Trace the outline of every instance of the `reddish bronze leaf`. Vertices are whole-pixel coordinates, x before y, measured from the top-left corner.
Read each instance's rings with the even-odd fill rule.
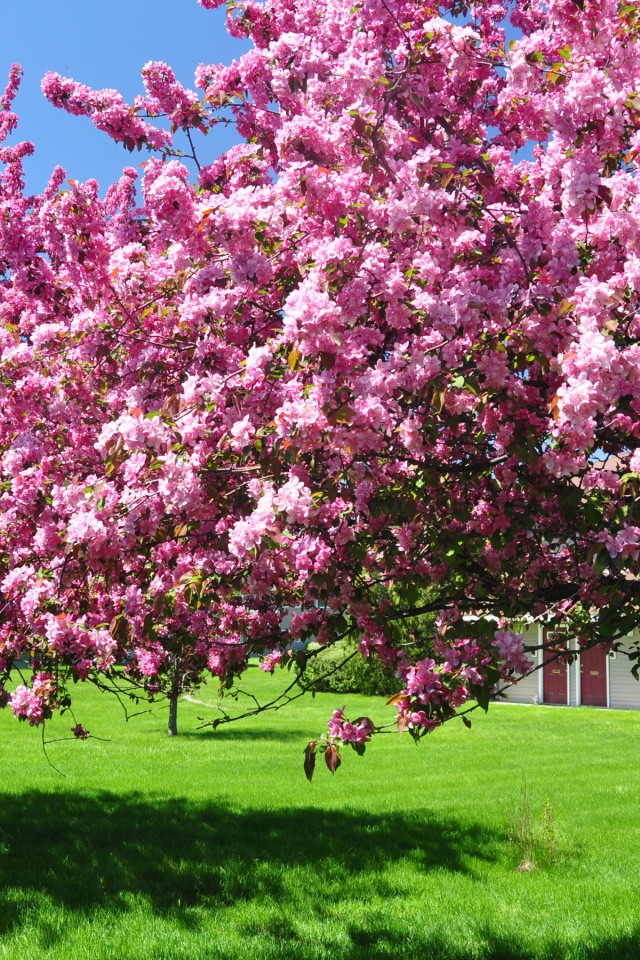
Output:
[[[304,770],[307,778],[311,783],[315,767],[316,757],[316,740],[309,743],[304,752],[305,756],[304,763]]]
[[[338,747],[334,744],[329,744],[325,753],[325,761],[328,768],[332,774],[337,770],[341,763]]]

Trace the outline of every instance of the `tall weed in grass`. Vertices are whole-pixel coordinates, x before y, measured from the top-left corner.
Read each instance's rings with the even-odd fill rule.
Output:
[[[541,845],[544,857],[549,863],[557,863],[561,857],[561,851],[556,827],[555,814],[554,808],[551,799],[547,797],[544,801],[542,815],[542,828]]]
[[[508,839],[518,852],[518,871],[527,872],[542,864],[549,866],[557,863],[567,855],[567,850],[563,848],[557,831],[554,806],[551,797],[545,797],[540,812],[536,811],[530,790],[523,773],[518,798],[512,802]]]
[[[518,799],[514,801],[511,810],[510,827],[508,837],[510,842],[515,845],[519,853],[520,859],[519,869],[530,869],[534,864],[536,841],[531,797],[529,792],[524,774],[523,773]]]

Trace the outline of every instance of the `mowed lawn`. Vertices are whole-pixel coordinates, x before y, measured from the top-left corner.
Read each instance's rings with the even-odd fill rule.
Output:
[[[331,710],[346,701],[348,715],[394,716],[379,700],[318,694],[280,712],[210,732],[197,730],[199,715],[215,715],[201,704],[180,703],[180,738],[166,738],[166,711],[124,722],[117,702],[79,686],[75,713],[94,733],[111,741],[61,742],[49,746],[49,755],[66,776],[57,775],[43,757],[39,734],[1,712],[0,901],[0,957],[57,960],[131,960],[303,958],[429,960],[556,958],[635,960],[640,956],[640,713],[494,705],[487,716],[476,713],[471,731],[454,721],[416,747],[407,735],[378,737],[362,759],[349,749],[335,777],[321,765],[311,786],[304,778],[301,755],[306,741],[322,733]],[[268,693],[283,682],[251,668],[248,687]],[[48,735],[66,736],[73,722],[68,715],[49,726]],[[203,701],[215,701],[214,686],[198,694]],[[512,839],[518,828],[530,837],[524,844]]]

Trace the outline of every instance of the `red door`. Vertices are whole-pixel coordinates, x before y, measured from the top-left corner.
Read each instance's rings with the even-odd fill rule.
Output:
[[[552,659],[556,653],[558,649],[564,649],[564,638],[561,646],[559,643],[556,649],[548,649],[544,651],[543,680],[543,703],[566,705],[568,701],[567,692],[568,688],[567,677],[567,665],[565,661],[558,659]],[[545,631],[544,642],[548,643],[553,638]]]
[[[583,705],[607,706],[607,680],[606,663],[607,653],[600,645],[584,651],[580,654],[581,693],[581,701]]]

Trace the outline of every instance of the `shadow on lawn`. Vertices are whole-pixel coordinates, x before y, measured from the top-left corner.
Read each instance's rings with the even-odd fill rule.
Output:
[[[448,940],[433,936],[427,931],[424,935],[411,931],[404,934],[393,934],[382,925],[364,930],[352,928],[350,932],[352,944],[347,953],[341,955],[341,960],[388,960],[392,957],[400,957],[404,960],[423,960],[427,957],[431,960],[469,960],[470,956],[484,960],[547,960],[565,960],[570,957],[574,960],[637,960],[640,955],[640,928],[632,934],[608,939],[596,944],[571,944],[547,942],[541,949],[531,949],[514,942],[507,942],[485,932],[473,947],[474,952],[470,954],[469,947],[457,948]],[[286,954],[286,959],[293,958],[294,954]]]
[[[431,813],[375,815],[342,810],[330,812],[316,808],[234,812],[222,805],[134,795],[31,792],[3,797],[0,807],[0,938],[36,921],[42,896],[67,910],[90,917],[95,910],[126,912],[132,909],[132,896],[142,896],[156,912],[186,929],[201,926],[203,914],[244,903],[275,903],[274,928],[261,927],[259,935],[277,945],[280,960],[297,960],[308,955],[287,915],[296,916],[296,896],[302,888],[313,892],[306,909],[324,914],[342,889],[343,905],[375,896],[376,901],[414,895],[417,884],[427,895],[438,887],[437,870],[483,877],[486,864],[503,858],[506,836],[478,825],[435,816]],[[344,920],[348,940],[335,949],[336,960],[381,960],[399,956],[406,960],[468,960],[469,955],[421,923],[400,925],[382,913],[367,916],[360,925]],[[498,939],[489,925],[480,935],[475,956],[487,960],[541,960],[541,956],[585,960],[636,960],[640,954],[640,934],[564,952],[563,943],[553,952],[531,952],[523,945]],[[49,946],[64,932],[47,933]],[[402,860],[407,867],[399,872],[395,869]]]
[[[0,807],[0,936],[20,923],[19,912],[14,908],[16,887],[22,896],[42,893],[67,909],[89,911],[96,908],[129,909],[126,894],[142,894],[158,913],[203,904],[219,907],[266,896],[287,900],[287,870],[292,867],[309,867],[309,883],[318,889],[342,876],[374,875],[377,893],[385,893],[385,868],[406,857],[411,863],[413,876],[437,868],[470,873],[476,860],[494,861],[505,838],[480,826],[430,816],[377,815],[347,811],[328,811],[316,808],[234,812],[219,804],[204,805],[179,799],[152,798],[135,795],[30,792],[3,797]],[[389,896],[399,892],[389,883]]]

